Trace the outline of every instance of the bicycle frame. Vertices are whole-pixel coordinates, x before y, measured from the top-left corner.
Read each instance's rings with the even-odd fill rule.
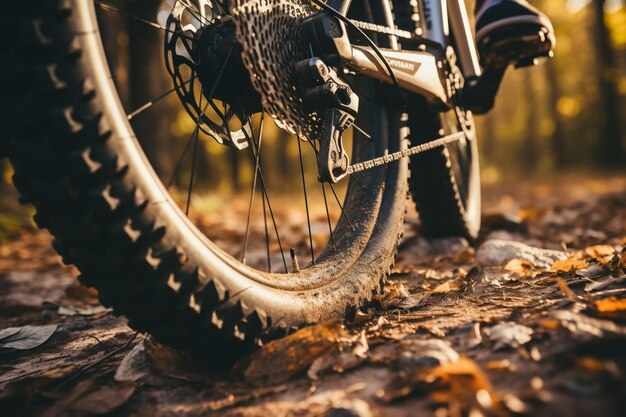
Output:
[[[462,72],[466,80],[479,78],[482,73],[465,5],[463,0],[420,0],[420,10],[424,37],[439,46],[439,53],[433,49],[424,51],[400,51],[393,47],[397,44],[393,36],[389,37],[392,49],[381,49],[382,54],[391,67],[400,87],[409,91],[422,95],[434,103],[444,104],[449,102],[449,91],[441,75],[440,61],[445,58],[445,49],[450,43],[451,34],[453,36],[458,61]],[[360,73],[391,84],[392,80],[386,67],[375,52],[371,48],[353,45],[352,56],[345,64],[352,69]],[[352,0],[332,0],[327,3],[343,14],[347,12]],[[390,12],[385,14],[387,25],[391,27],[393,23]],[[383,5],[389,4],[383,0]]]

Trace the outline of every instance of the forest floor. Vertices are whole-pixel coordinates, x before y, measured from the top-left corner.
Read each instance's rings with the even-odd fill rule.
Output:
[[[297,332],[280,341],[272,342],[239,363],[227,374],[202,369],[193,358],[174,351],[127,327],[125,320],[99,305],[95,292],[76,283],[77,270],[61,265],[45,232],[26,231],[0,245],[0,416],[78,416],[82,415],[185,416],[432,416],[626,416],[626,176],[590,179],[566,177],[537,183],[503,184],[486,188],[484,232],[475,249],[460,239],[428,241],[418,236],[416,215],[411,212],[388,294],[378,299],[370,310],[358,314],[355,323],[327,322]]]

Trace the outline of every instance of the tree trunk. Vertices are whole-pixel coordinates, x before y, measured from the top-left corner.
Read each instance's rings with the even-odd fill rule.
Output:
[[[169,89],[171,82],[165,71],[163,53],[163,32],[130,20],[128,25],[129,39],[129,72],[131,108],[126,110],[133,111],[154,99]],[[170,128],[172,120],[172,112],[168,110],[167,102],[161,102],[132,119],[133,126],[138,139],[152,164],[160,176],[167,176],[171,171],[171,139]],[[129,12],[136,16],[150,16],[155,13],[154,6],[147,2],[129,2]]]
[[[615,56],[611,43],[609,31],[604,18],[604,8],[605,0],[593,0],[592,5],[594,12],[594,32],[596,43],[598,76],[600,91],[601,111],[604,115],[602,133],[598,148],[599,153],[598,158],[600,163],[604,166],[617,167],[622,165],[624,161],[624,152],[622,146],[622,131],[620,119],[619,100],[616,82],[617,78],[617,72]]]
[[[533,85],[532,75],[527,68],[523,73],[523,80],[527,113],[526,116],[527,125],[522,152],[523,156],[522,159],[524,171],[528,174],[532,174],[537,166],[537,159],[538,159],[536,142],[538,135],[538,125],[539,121],[536,103],[536,97]]]
[[[552,60],[544,66],[546,78],[546,93],[548,100],[550,114],[554,127],[551,138],[551,144],[554,164],[557,169],[565,168],[567,161],[567,145],[563,121],[558,111],[558,104],[560,96],[560,92],[556,63]]]

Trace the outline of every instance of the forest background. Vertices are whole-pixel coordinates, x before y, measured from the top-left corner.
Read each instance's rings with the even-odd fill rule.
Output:
[[[489,184],[520,178],[541,178],[547,175],[566,173],[584,174],[626,169],[626,30],[626,0],[539,0],[531,2],[549,15],[555,25],[558,41],[554,59],[538,67],[508,72],[498,97],[495,110],[486,117],[477,117],[483,182]],[[171,88],[171,80],[162,63],[163,32],[135,23],[123,16],[101,12],[101,27],[107,50],[117,52],[108,58],[125,107],[130,111]],[[158,171],[171,172],[194,127],[193,121],[186,113],[174,93],[132,122],[146,152]],[[243,192],[253,173],[253,162],[249,154],[203,141],[203,151],[198,155],[196,181],[207,192]],[[284,188],[295,187],[299,172],[296,142],[270,122],[264,137],[265,165],[278,168],[267,174]],[[0,160],[1,181],[0,214],[0,234],[7,234],[28,222],[19,216],[10,186],[11,169],[6,160]],[[117,0],[110,2],[138,16],[162,23],[163,15],[158,13],[168,1]],[[183,168],[177,180],[181,185],[189,182],[189,166]]]

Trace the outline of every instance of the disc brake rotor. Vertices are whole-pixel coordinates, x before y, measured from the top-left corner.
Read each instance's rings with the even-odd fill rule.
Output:
[[[311,49],[302,39],[300,27],[303,20],[313,15],[315,11],[307,0],[230,0],[230,10],[237,29],[237,40],[241,44],[243,61],[249,72],[254,87],[262,97],[263,108],[275,119],[277,125],[292,134],[297,134],[304,139],[318,139],[321,131],[322,121],[317,114],[303,103],[295,70],[295,63],[311,57]]]
[[[237,81],[229,80],[228,64],[238,59],[238,52],[233,40],[226,38],[230,29],[228,11],[221,0],[175,0],[170,14],[167,20],[164,52],[167,69],[172,78],[179,98],[199,129],[220,143],[242,149],[248,146],[248,140],[251,136],[250,108],[244,105],[246,97],[235,97],[231,92],[239,87]],[[217,61],[209,75],[206,74],[206,65],[202,66],[202,61]],[[230,93],[221,90],[225,84],[230,84]],[[219,42],[222,49],[213,46]]]

